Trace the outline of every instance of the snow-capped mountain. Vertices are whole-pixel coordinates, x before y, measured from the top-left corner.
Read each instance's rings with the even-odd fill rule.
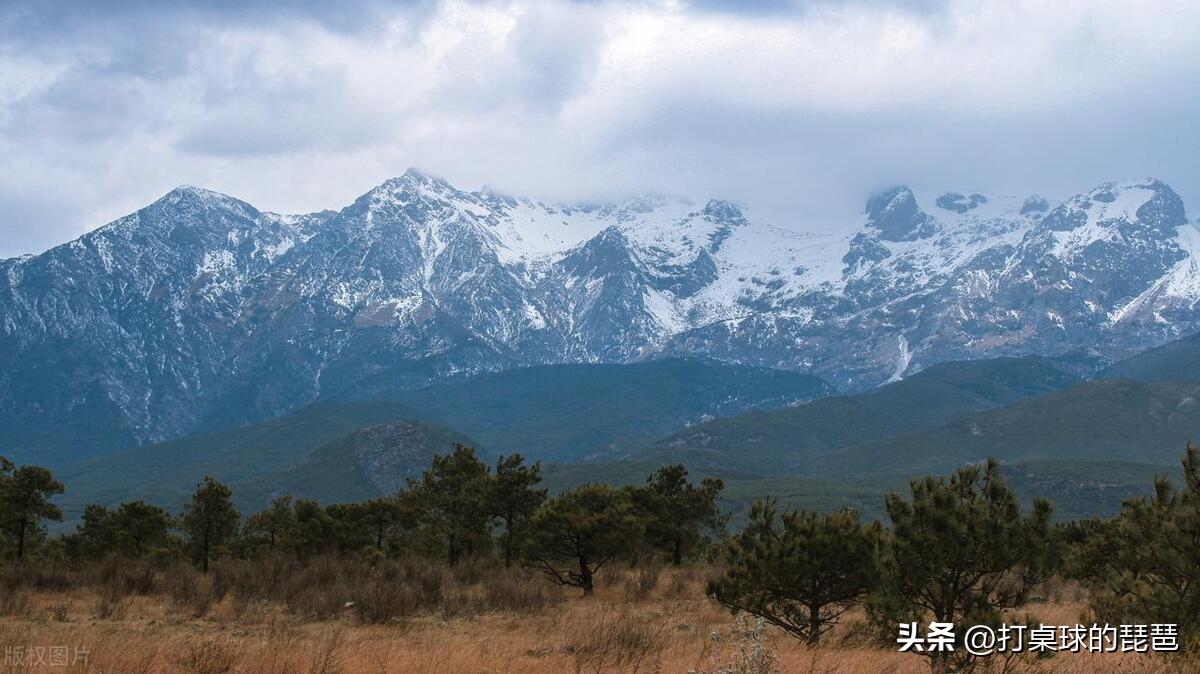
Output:
[[[1056,205],[1038,196],[1002,197],[945,193],[928,202],[901,186],[869,199],[860,221],[844,234],[818,234],[760,223],[729,202],[647,198],[602,205],[561,205],[459,188],[412,170],[375,188],[341,211],[290,217],[261,212],[235,198],[183,186],[140,211],[40,255],[0,261],[0,425],[8,442],[51,443],[65,424],[88,430],[72,441],[100,448],[161,439],[206,427],[274,416],[321,397],[375,396],[479,371],[555,362],[629,362],[664,355],[691,355],[813,372],[847,391],[863,390],[943,360],[1032,353],[1054,355],[1077,351],[1112,358],[1200,330],[1200,231],[1187,222],[1180,197],[1157,179],[1107,183]]]

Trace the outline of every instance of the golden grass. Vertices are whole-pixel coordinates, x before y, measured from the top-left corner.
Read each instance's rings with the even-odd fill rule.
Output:
[[[703,596],[703,575],[695,570],[665,571],[655,584],[628,570],[606,574],[592,599],[563,588],[564,600],[536,613],[502,613],[424,615],[382,625],[363,625],[348,608],[345,617],[318,621],[304,620],[266,603],[241,603],[229,596],[208,607],[201,618],[190,609],[159,596],[104,597],[89,589],[33,593],[0,622],[0,672],[187,673],[297,674],[510,672],[531,674],[569,672],[711,672],[730,656],[731,615]],[[930,670],[922,658],[864,644],[855,634],[860,615],[851,614],[819,648],[809,648],[775,630],[767,629],[766,646],[777,653],[780,671],[812,673],[924,673]],[[1063,655],[1041,663],[1022,663],[1011,671],[1084,672],[1197,672],[1197,664],[1150,655]],[[63,666],[14,663],[12,647],[48,651],[55,645],[87,652],[86,661]],[[1085,604],[1075,597],[1030,607],[1029,614],[1046,623],[1073,623],[1082,618]],[[719,645],[710,636],[715,630],[723,637]]]

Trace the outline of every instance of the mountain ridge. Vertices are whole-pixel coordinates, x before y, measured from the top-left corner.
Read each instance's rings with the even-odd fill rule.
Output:
[[[1105,183],[1055,205],[1037,197],[995,197],[947,192],[930,202],[901,186],[872,199],[851,234],[820,234],[759,222],[728,201],[712,200],[701,206],[670,198],[641,198],[615,204],[561,205],[457,187],[412,169],[371,190],[340,211],[288,216],[259,211],[244,201],[198,188],[180,187],[145,208],[40,255],[0,261],[0,364],[0,443],[25,451],[80,456],[274,417],[374,378],[396,389],[417,389],[460,375],[555,363],[625,363],[677,355],[813,373],[845,392],[864,391],[944,361],[1090,350],[1111,361],[1200,329],[1200,232],[1187,220],[1180,197],[1163,182],[1149,179]]]

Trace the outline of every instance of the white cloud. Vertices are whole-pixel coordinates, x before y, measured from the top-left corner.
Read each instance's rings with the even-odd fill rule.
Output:
[[[1126,175],[1158,174],[1183,191],[1200,185],[1194,160],[1180,149],[1197,146],[1198,5],[1174,0],[1017,2],[960,0],[934,7],[881,2],[817,3],[793,9],[703,11],[678,2],[448,2],[393,6],[364,2],[349,26],[296,6],[275,16],[125,7],[72,24],[41,20],[34,9],[0,19],[0,41],[18,45],[0,49],[0,255],[41,250],[140,206],[179,183],[200,184],[240,196],[264,208],[291,211],[338,207],[380,181],[415,164],[469,186],[484,184],[554,197],[583,199],[644,190],[737,198],[796,226],[822,228],[851,215],[867,191],[896,180],[921,187],[1062,193]],[[145,39],[132,40],[131,26],[151,27]]]

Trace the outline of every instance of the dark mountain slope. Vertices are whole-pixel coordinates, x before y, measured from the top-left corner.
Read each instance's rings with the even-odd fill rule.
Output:
[[[1145,381],[1191,380],[1200,382],[1200,333],[1147,351],[1115,364],[1100,373],[1099,378],[1121,378]]]
[[[378,458],[387,464],[386,475],[409,476],[411,467],[426,468],[433,450],[447,452],[452,443],[470,437],[495,454],[519,452],[534,458],[549,456],[575,457],[607,448],[631,446],[717,414],[732,414],[755,408],[777,408],[832,392],[819,378],[796,373],[692,360],[673,359],[626,365],[564,365],[519,369],[475,377],[417,391],[397,391],[395,401],[342,401],[317,404],[270,421],[109,454],[56,468],[71,489],[66,502],[113,502],[141,497],[171,504],[179,503],[206,473],[235,485],[244,484],[257,495],[277,493],[273,482],[286,479],[299,493],[350,498],[362,480],[354,467],[367,456],[354,453],[367,445],[398,448],[400,455]],[[347,435],[361,428],[397,421],[419,422],[423,439],[395,434],[345,439]],[[317,470],[308,464],[296,465],[321,446],[319,465],[340,470]],[[401,461],[406,447],[418,447],[412,461]],[[341,454],[350,465],[337,465]]]
[[[811,460],[836,449],[947,422],[970,413],[1001,406],[1070,385],[1076,380],[1041,357],[1023,357],[937,364],[909,378],[865,394],[828,398],[790,409],[752,413],[710,421],[656,441],[645,448],[629,454],[629,458],[657,463],[681,462],[693,467],[748,474],[787,472],[808,473]]]
[[[471,439],[450,429],[414,421],[399,421],[362,428],[317,448],[301,459],[273,474],[233,484],[239,496],[239,501],[260,509],[274,497],[287,494],[316,499],[324,503],[358,501],[394,494],[405,485],[408,478],[417,479],[431,464],[435,454],[447,454],[456,442],[475,447]],[[493,458],[490,453],[477,449],[477,456],[490,463]]]
[[[1139,382],[1128,380],[1102,380],[1082,384],[993,410],[977,413],[947,424],[847,446],[831,452],[795,457],[809,475],[830,477],[848,475],[917,475],[950,470],[957,466],[995,456],[1003,461],[1052,460],[1136,462],[1160,465],[1175,465],[1189,438],[1200,437],[1200,382]]]
[[[415,411],[419,417],[465,432],[496,453],[519,452],[528,456],[557,460],[572,460],[599,454],[619,453],[708,418],[731,415],[754,409],[776,409],[830,395],[834,391],[818,377],[787,371],[731,365],[705,360],[670,359],[625,365],[561,365],[524,368],[483,375],[418,391],[394,391],[388,395]]]
[[[245,427],[146,446],[64,466],[54,473],[69,489],[61,501],[75,505],[90,503],[110,504],[132,499],[142,499],[173,508],[180,507],[202,477],[209,474],[230,484],[272,478],[320,446],[364,427],[413,417],[414,413],[403,405],[392,402],[361,402],[352,404],[338,403],[313,405],[277,419]]]

